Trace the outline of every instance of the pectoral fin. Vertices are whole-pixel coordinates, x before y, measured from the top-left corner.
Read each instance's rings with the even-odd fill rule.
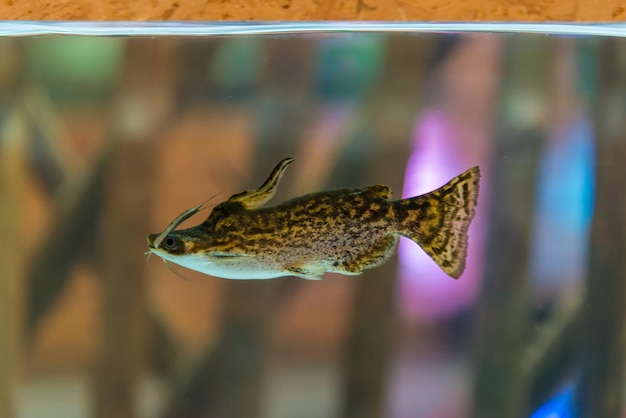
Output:
[[[229,253],[211,252],[210,255],[211,257],[220,258],[232,258],[245,257],[249,257],[252,255],[237,253]]]
[[[309,280],[322,280],[323,278],[324,272],[316,272],[300,267],[295,267],[295,266],[287,269],[288,272],[294,276]]]
[[[294,158],[285,158],[277,164],[267,179],[260,188],[243,192],[232,196],[228,200],[228,202],[238,202],[242,204],[245,209],[254,209],[262,206],[274,196],[278,185],[287,166],[293,162]]]

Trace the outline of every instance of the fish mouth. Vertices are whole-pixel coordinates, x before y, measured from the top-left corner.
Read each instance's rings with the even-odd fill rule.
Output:
[[[151,255],[153,254],[162,259],[166,261],[175,261],[177,257],[172,255],[161,249],[153,246],[150,246],[145,254],[146,255]]]

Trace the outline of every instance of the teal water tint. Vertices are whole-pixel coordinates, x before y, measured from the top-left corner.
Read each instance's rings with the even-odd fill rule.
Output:
[[[376,79],[380,74],[385,42],[384,35],[380,34],[373,34],[356,38],[348,36],[324,40],[320,42],[318,53],[318,66],[316,70],[317,90],[322,101],[352,101],[357,100],[367,94],[376,83]]]
[[[124,44],[121,39],[112,37],[104,37],[95,39],[77,36],[62,37],[43,37],[32,39],[29,43],[27,62],[27,69],[31,72],[29,76],[42,82],[49,90],[53,99],[66,100],[70,102],[77,100],[99,100],[110,97],[117,83],[124,57]],[[72,96],[68,96],[68,91],[72,91]]]
[[[327,417],[348,418],[434,418],[569,417],[564,411],[603,402],[601,394],[581,396],[582,388],[613,386],[595,381],[593,351],[603,354],[619,370],[620,356],[591,331],[618,336],[619,304],[614,301],[616,280],[595,289],[597,299],[613,302],[590,304],[585,289],[620,271],[616,259],[598,264],[598,248],[626,250],[612,233],[621,228],[605,204],[599,208],[610,224],[598,232],[597,198],[604,195],[619,199],[625,191],[617,174],[596,177],[598,170],[620,170],[624,154],[601,147],[624,142],[624,101],[622,76],[626,25],[410,23],[162,23],[0,22],[0,194],[14,187],[10,200],[0,196],[0,214],[15,213],[9,221],[0,215],[0,229],[20,239],[3,241],[4,250],[20,250],[23,274],[6,274],[25,286],[22,333],[31,351],[14,356],[24,367],[23,377],[13,379],[19,417],[104,417],[113,406],[139,418],[226,416],[254,418]],[[146,267],[146,234],[161,231],[178,214],[220,192],[209,205],[258,186],[276,162],[289,155],[297,159],[286,172],[273,202],[324,189],[387,184],[398,199],[431,191],[472,166],[480,166],[482,177],[476,216],[469,231],[469,249],[464,276],[452,281],[415,243],[402,239],[397,257],[357,278],[327,274],[324,280],[227,281],[181,269],[182,282],[154,256]],[[2,250],[0,267],[19,260]],[[0,344],[7,341],[2,331],[9,321],[0,316]],[[203,210],[188,223],[200,223],[209,213]],[[575,392],[562,384],[575,380]],[[5,163],[19,160],[24,170]]]
[[[219,86],[219,93],[234,100],[243,100],[249,97],[258,81],[263,58],[260,40],[252,38],[232,38],[222,43],[215,52],[215,56],[207,70],[212,77],[216,85]]]

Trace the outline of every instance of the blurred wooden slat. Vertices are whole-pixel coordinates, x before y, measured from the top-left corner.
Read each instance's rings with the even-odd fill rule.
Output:
[[[584,292],[580,283],[573,282],[562,288],[554,297],[548,318],[534,326],[532,339],[525,347],[522,361],[523,372],[529,383],[529,393],[528,402],[530,412],[538,409],[553,396],[555,392],[559,391],[574,372],[578,363],[581,344],[582,326],[586,311],[584,300]],[[580,123],[581,116],[588,110],[584,108],[585,102],[580,100],[581,94],[589,93],[587,85],[592,78],[584,77],[579,62],[588,62],[591,69],[595,64],[594,44],[598,40],[590,39],[558,38],[553,41],[554,54],[551,60],[552,69],[550,117],[550,142],[543,158],[543,163],[550,160],[550,152],[554,152],[554,147],[560,147],[558,151],[564,152],[563,144],[574,145],[577,137],[561,127],[573,127]],[[582,164],[577,159],[570,164]],[[579,202],[583,208],[587,202]],[[572,269],[563,269],[570,273]],[[539,171],[545,173],[545,168]],[[575,211],[581,209],[571,208]]]
[[[106,185],[98,252],[101,264],[103,299],[103,327],[99,353],[96,362],[95,376],[94,416],[100,418],[135,418],[136,386],[145,364],[147,316],[146,309],[144,273],[141,254],[145,249],[145,241],[141,235],[142,230],[147,230],[145,213],[151,205],[150,197],[152,189],[150,181],[152,154],[144,142],[119,147],[113,155],[113,161],[106,176]]]
[[[14,110],[0,117],[0,233],[3,238],[0,244],[0,333],[0,416],[8,418],[16,416],[14,403],[17,387],[22,339],[23,284],[26,258],[22,248],[21,229],[27,222],[22,216],[24,201],[23,196],[26,184],[25,155],[25,146],[27,142],[26,124],[17,111]]]
[[[148,313],[146,297],[145,268],[146,235],[149,231],[149,213],[153,205],[155,171],[158,170],[157,159],[158,147],[152,140],[169,118],[174,99],[177,64],[177,48],[174,43],[142,39],[128,39],[126,55],[127,60],[120,87],[120,93],[112,108],[111,142],[115,144],[110,167],[106,175],[101,218],[99,224],[96,256],[102,281],[103,301],[103,331],[94,371],[94,418],[131,418],[137,416],[137,386],[145,371],[148,358]]]
[[[30,79],[21,97],[23,112],[28,118],[31,128],[31,144],[29,148],[30,160],[34,170],[38,175],[38,180],[50,194],[57,192],[64,183],[72,174],[86,169],[84,162],[67,144],[70,137],[65,126],[60,112],[42,84]]]
[[[598,103],[595,109],[595,120],[597,140],[595,203],[592,226],[584,327],[583,367],[582,376],[577,395],[578,417],[616,418],[624,416],[624,389],[626,345],[626,257],[624,251],[626,247],[626,189],[623,184],[626,177],[626,166],[624,159],[626,152],[626,41],[619,39],[605,39],[600,47],[599,60],[599,82]]]
[[[476,337],[477,346],[475,394],[472,416],[476,418],[518,418],[527,417],[528,380],[522,369],[521,355],[530,336],[529,317],[529,263],[537,166],[546,135],[545,125],[548,108],[549,42],[542,38],[521,36],[510,40],[504,70],[504,83],[500,100],[502,112],[498,121],[495,158],[491,177],[492,191],[487,209],[489,220],[482,298],[478,310]]]
[[[17,102],[17,98],[22,87],[23,77],[21,50],[16,42],[6,39],[0,39],[0,54],[3,58],[0,62],[0,234],[3,238],[0,242],[0,417],[12,418],[16,416],[15,398],[19,380],[20,364],[22,360],[22,339],[24,277],[27,259],[23,249],[23,228],[28,224],[28,220],[24,218],[25,192],[27,182],[26,159],[26,148],[28,137],[26,122],[21,116]]]
[[[552,396],[566,380],[569,374],[577,363],[581,344],[582,327],[586,311],[582,293],[577,290],[565,294],[557,301],[548,319],[538,327],[533,340],[525,346],[522,361],[522,373],[529,386],[528,403],[530,412],[536,410]]]
[[[380,79],[385,81],[378,83],[363,108],[360,117],[359,128],[373,135],[373,142],[369,145],[367,165],[358,167],[366,184],[376,184],[384,182],[393,188],[397,199],[401,193],[406,159],[409,154],[408,144],[419,114],[423,93],[422,89],[434,51],[434,41],[426,39],[416,43],[414,39],[401,36],[391,36],[387,39],[385,51],[385,67]],[[397,259],[394,254],[394,258],[379,268],[365,271],[362,276],[357,278],[356,292],[352,310],[352,322],[344,355],[344,368],[345,378],[341,416],[347,418],[375,418],[384,416],[384,399],[390,360],[395,312],[394,307],[397,270]]]
[[[82,177],[69,179],[65,182],[63,196],[58,200],[53,225],[30,262],[28,274],[29,290],[26,316],[27,340],[31,337],[39,322],[53,305],[66,285],[72,269],[79,260],[92,252],[102,201],[102,182],[110,161],[111,153],[107,151],[101,154],[86,173],[82,173]]]
[[[261,415],[263,408],[265,374],[272,328],[276,315],[290,290],[298,284],[297,279],[287,279],[252,281],[229,281],[224,295],[225,301],[223,331],[214,346],[208,348],[190,375],[184,380],[177,383],[174,398],[163,416],[169,418],[238,417],[255,418]],[[260,87],[261,93],[252,112],[261,119],[256,125],[262,127],[257,138],[250,138],[250,142],[253,165],[250,176],[253,187],[260,185],[276,162],[285,157],[293,154],[303,125],[306,119],[313,54],[312,45],[309,40],[282,38],[263,43],[266,55],[265,66]],[[291,180],[286,175],[278,190],[277,200],[281,199]],[[254,148],[257,144],[261,145],[258,150]]]

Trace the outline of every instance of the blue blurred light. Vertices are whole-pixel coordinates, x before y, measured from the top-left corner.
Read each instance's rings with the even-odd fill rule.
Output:
[[[572,385],[565,390],[557,394],[538,409],[531,415],[531,418],[575,418],[571,408],[574,390]]]

